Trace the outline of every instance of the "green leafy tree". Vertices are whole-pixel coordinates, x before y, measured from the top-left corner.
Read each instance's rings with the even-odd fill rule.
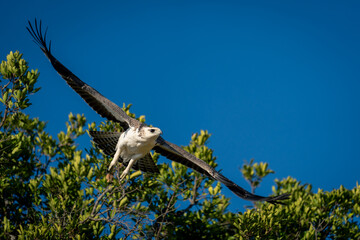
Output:
[[[291,200],[286,201],[287,205],[273,205],[266,203],[256,203],[241,213],[228,211],[229,201],[221,192],[222,186],[213,180],[174,162],[159,164],[160,175],[143,174],[139,171],[134,171],[122,182],[118,181],[119,174],[124,168],[118,165],[115,177],[109,184],[106,179],[106,168],[112,159],[93,145],[88,148],[80,148],[75,143],[78,137],[98,128],[105,131],[115,131],[121,128],[119,124],[106,121],[99,124],[87,123],[84,116],[70,114],[63,131],[54,137],[46,132],[46,123],[36,118],[31,118],[22,111],[30,106],[29,96],[40,89],[35,87],[39,73],[35,70],[28,71],[28,65],[19,52],[11,52],[0,66],[1,109],[0,130],[0,239],[130,239],[187,239],[292,239],[359,238],[360,186],[350,190],[342,188],[328,192],[320,190],[316,193],[312,192],[311,185],[307,184],[303,185],[290,177],[281,181],[277,180],[274,194],[292,192]],[[206,130],[192,135],[189,145],[183,148],[189,152],[209,163],[213,167],[217,166],[213,151],[206,146],[210,135]],[[254,163],[253,160],[243,166],[241,171],[250,184],[253,193],[258,187],[265,176],[273,172],[266,163]],[[130,105],[122,107],[130,116],[135,117],[130,111]],[[140,115],[139,120],[145,121],[145,117]],[[159,155],[153,154],[154,159],[158,159]]]
[[[330,192],[325,192],[319,188],[317,193],[312,192],[312,184],[302,184],[295,179],[289,177],[281,181],[276,180],[276,186],[272,187],[275,194],[286,192],[292,192],[291,197],[286,206],[282,207],[266,204],[256,204],[257,208],[248,209],[243,213],[239,213],[235,225],[237,229],[236,238],[243,239],[360,239],[359,221],[360,211],[360,186],[357,184],[355,188],[351,190],[345,189],[343,186]],[[256,184],[257,187],[261,181],[263,176],[274,171],[267,169],[268,165],[265,163],[255,164],[251,161],[242,168],[243,175],[250,181],[251,185]]]

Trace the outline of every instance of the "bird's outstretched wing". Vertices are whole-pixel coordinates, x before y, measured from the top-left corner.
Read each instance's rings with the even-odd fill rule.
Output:
[[[89,132],[94,141],[101,150],[107,155],[112,157],[115,153],[116,146],[119,138],[122,133],[120,132],[105,132],[95,131],[91,131]],[[132,168],[136,170],[140,170],[143,172],[155,173],[159,173],[159,170],[154,161],[150,153],[149,153],[137,161],[132,167]],[[127,166],[127,163],[124,163],[121,158],[119,162],[123,162],[124,165]]]
[[[271,197],[264,197],[253,194],[242,188],[218,172],[208,164],[202,160],[189,153],[180,147],[176,145],[165,140],[161,136],[157,139],[157,143],[153,149],[157,152],[171,160],[178,162],[197,171],[206,175],[222,183],[234,193],[241,198],[246,200],[255,201],[266,201],[273,204],[277,203],[282,204],[279,200],[284,200],[289,198],[290,194],[285,194],[277,196]]]
[[[80,95],[90,107],[103,117],[113,121],[119,122],[125,131],[129,127],[138,127],[142,123],[135,119],[130,117],[118,106],[106,98],[93,88],[82,81],[68,69],[57,60],[51,53],[51,40],[48,46],[46,40],[47,28],[43,34],[42,29],[41,20],[38,24],[35,18],[34,27],[32,25],[30,21],[27,29],[33,38],[34,42],[39,46],[51,63],[54,68],[62,78],[66,81],[68,85]]]

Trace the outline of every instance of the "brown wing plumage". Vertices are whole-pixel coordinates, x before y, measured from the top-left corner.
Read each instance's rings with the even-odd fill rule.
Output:
[[[120,132],[107,132],[93,131],[89,131],[90,134],[96,144],[105,154],[109,156],[113,156],[114,155],[116,150],[115,150],[118,140],[122,133]]]
[[[143,172],[156,173],[160,173],[160,172],[152,157],[150,153],[149,153],[144,157],[140,159],[139,159],[133,167],[136,170],[140,170]]]

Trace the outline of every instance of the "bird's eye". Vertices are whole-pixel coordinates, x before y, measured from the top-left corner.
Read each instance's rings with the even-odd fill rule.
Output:
[[[150,129],[150,132],[153,133],[155,132],[155,129]]]

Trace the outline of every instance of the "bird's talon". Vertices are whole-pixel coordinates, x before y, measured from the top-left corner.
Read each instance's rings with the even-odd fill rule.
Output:
[[[108,183],[112,182],[113,178],[113,175],[110,173],[109,172],[106,176],[106,179]]]

